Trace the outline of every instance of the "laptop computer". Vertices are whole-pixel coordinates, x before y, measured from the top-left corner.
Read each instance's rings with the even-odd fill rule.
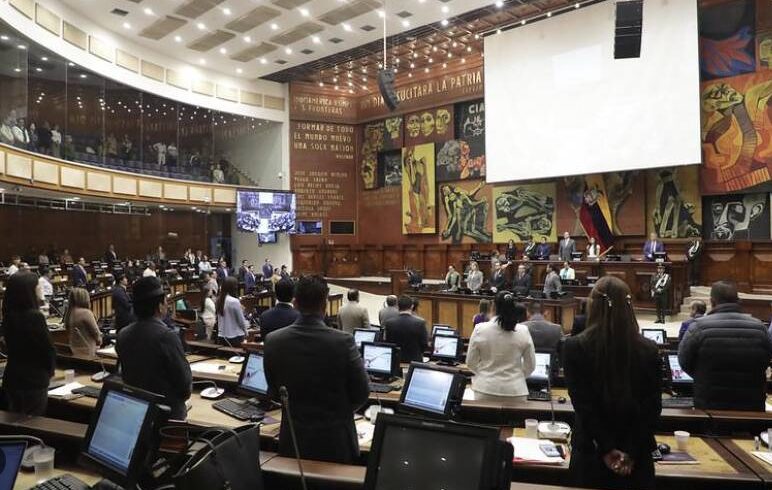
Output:
[[[26,448],[26,442],[22,441],[13,441],[9,440],[0,442],[0,489],[10,489],[14,488],[15,482],[20,469]]]

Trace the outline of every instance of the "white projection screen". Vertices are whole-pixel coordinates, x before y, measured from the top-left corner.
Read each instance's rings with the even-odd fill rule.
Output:
[[[500,182],[701,163],[697,0],[644,0],[641,58],[614,60],[615,1],[606,1],[486,37],[484,46],[487,182]]]

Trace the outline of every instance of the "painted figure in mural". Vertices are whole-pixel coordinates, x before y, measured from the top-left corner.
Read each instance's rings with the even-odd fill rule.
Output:
[[[420,133],[421,129],[421,120],[417,114],[409,115],[406,125],[407,132],[409,137],[414,138],[418,137]]]
[[[395,117],[391,118],[387,118],[385,121],[385,126],[391,140],[398,140],[400,136],[401,129],[402,119],[401,117]]]
[[[696,236],[701,234],[700,225],[694,221],[694,204],[685,200],[676,181],[674,171],[670,169],[664,169],[659,172],[653,214],[654,231],[662,238],[678,238]]]
[[[477,198],[476,194],[484,187],[485,183],[481,181],[470,193],[459,186],[442,185],[440,189],[444,207],[448,220],[446,226],[441,235],[443,239],[451,238],[453,243],[460,243],[464,235],[468,236],[478,242],[489,243],[492,237],[485,229],[488,213],[488,201],[486,197]]]
[[[727,83],[717,83],[707,86],[702,92],[702,110],[703,114],[702,137],[706,167],[703,171],[706,178],[707,189],[711,191],[736,191],[771,180],[769,167],[772,163],[772,141],[770,137],[770,121],[772,117],[772,80],[747,87],[744,94]]]
[[[736,200],[725,202],[714,202],[711,206],[713,228],[711,232],[711,239],[722,240],[747,239],[751,238],[750,231],[752,222],[762,216],[766,205],[766,194],[746,194]]]
[[[518,236],[520,240],[525,240],[535,235],[550,236],[552,232],[555,204],[553,198],[542,194],[519,187],[500,195],[495,201],[497,221],[502,218],[506,219],[506,223],[497,223],[497,232],[509,231]]]
[[[421,132],[423,136],[427,137],[434,133],[435,127],[435,122],[434,115],[430,112],[424,112],[421,116]]]
[[[437,135],[445,135],[448,131],[451,117],[450,116],[450,112],[446,109],[439,109],[436,111],[435,122],[435,126]]]
[[[604,174],[605,185],[608,202],[611,209],[612,227],[613,234],[620,235],[624,232],[620,227],[618,221],[618,216],[623,206],[629,197],[633,192],[633,187],[635,180],[638,175],[638,171],[631,171],[627,172],[613,172]]]
[[[411,224],[415,225],[420,229],[429,224],[426,196],[428,195],[428,188],[426,162],[425,158],[418,159],[414,158],[414,149],[411,147],[407,149],[404,161],[404,169],[405,175],[409,180],[410,187],[409,191],[410,209]]]

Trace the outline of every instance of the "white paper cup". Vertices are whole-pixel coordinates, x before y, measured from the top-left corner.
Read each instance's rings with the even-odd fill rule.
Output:
[[[538,438],[538,420],[534,419],[525,419],[525,437],[530,438],[534,438],[534,439]]]
[[[674,434],[677,449],[684,452],[688,450],[689,441],[690,437],[690,433],[685,431],[675,431]]]

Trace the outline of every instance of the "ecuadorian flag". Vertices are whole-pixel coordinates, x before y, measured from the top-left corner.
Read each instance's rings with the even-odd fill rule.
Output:
[[[580,210],[580,222],[584,230],[587,237],[595,237],[596,241],[599,245],[602,253],[614,244],[614,236],[612,230],[612,222],[611,211],[608,202],[604,181],[602,175],[590,175],[585,178],[585,186],[583,200]]]

